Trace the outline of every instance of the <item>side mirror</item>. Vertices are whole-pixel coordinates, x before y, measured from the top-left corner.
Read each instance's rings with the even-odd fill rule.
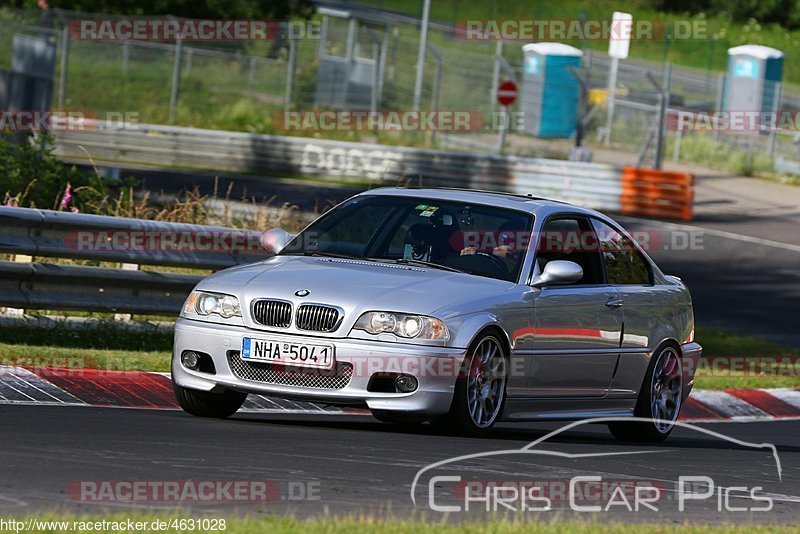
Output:
[[[583,277],[583,270],[581,266],[574,262],[565,260],[553,260],[546,264],[543,272],[533,281],[532,286],[537,287],[542,287],[555,284],[567,284],[575,282],[579,280]]]
[[[260,242],[263,248],[272,253],[277,254],[296,236],[279,228],[274,228],[263,232],[260,238]]]

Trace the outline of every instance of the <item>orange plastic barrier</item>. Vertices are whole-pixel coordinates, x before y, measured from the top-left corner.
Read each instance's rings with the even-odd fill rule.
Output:
[[[638,215],[673,219],[687,221],[692,220],[692,210],[694,194],[694,176],[687,173],[669,172],[652,169],[644,169],[632,167],[624,167],[622,173],[622,192],[620,197],[621,213],[628,215]]]

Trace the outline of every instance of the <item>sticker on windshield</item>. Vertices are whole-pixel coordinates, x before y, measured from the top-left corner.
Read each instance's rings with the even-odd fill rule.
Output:
[[[438,207],[432,206],[428,206],[426,210],[421,212],[419,215],[422,217],[431,217],[438,209]]]
[[[424,210],[429,207],[428,206],[424,204],[420,204],[415,207],[416,210]]]

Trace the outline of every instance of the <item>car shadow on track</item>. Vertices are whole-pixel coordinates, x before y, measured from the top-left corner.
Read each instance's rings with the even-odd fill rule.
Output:
[[[236,414],[231,420],[249,424],[262,424],[321,429],[364,431],[387,434],[455,439],[479,442],[498,441],[515,442],[527,444],[546,435],[562,425],[550,422],[546,427],[512,426],[501,425],[485,437],[454,436],[441,431],[427,424],[398,424],[382,423],[368,416],[326,416],[326,419],[304,417],[300,418],[291,418],[292,416],[270,416],[266,417],[262,414]],[[619,441],[613,437],[603,424],[592,424],[575,431],[571,430],[549,438],[547,443],[574,444],[588,444],[664,448],[674,448],[734,450],[738,449],[745,450],[750,448],[702,434],[690,435],[680,435],[689,432],[684,429],[677,429],[675,434],[663,442],[657,443],[632,441],[628,442]],[[800,446],[775,444],[779,452],[800,452]],[[724,429],[712,426],[721,432],[726,433]]]

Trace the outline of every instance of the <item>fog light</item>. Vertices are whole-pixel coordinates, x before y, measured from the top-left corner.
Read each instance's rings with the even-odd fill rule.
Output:
[[[407,393],[415,391],[418,387],[418,381],[415,377],[408,375],[399,375],[395,380],[395,385],[398,391],[402,393]]]
[[[191,351],[187,351],[182,354],[181,360],[184,366],[189,369],[193,370],[197,370],[199,366],[200,361],[199,356],[196,352]]]

